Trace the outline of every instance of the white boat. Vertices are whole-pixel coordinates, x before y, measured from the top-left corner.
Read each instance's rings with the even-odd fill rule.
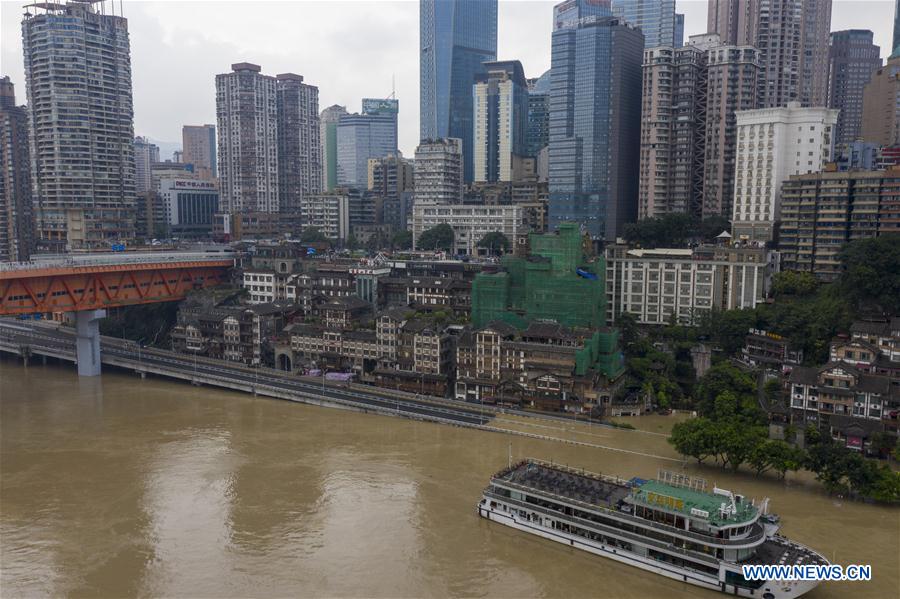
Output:
[[[758,503],[724,489],[715,488],[708,493],[705,481],[663,471],[655,480],[625,479],[579,470],[528,458],[495,474],[477,507],[480,516],[498,523],[690,584],[738,596],[767,599],[796,598],[817,586],[818,581],[747,580],[741,571],[743,565],[828,565],[827,559],[811,549],[778,535],[779,519],[767,513],[768,499]]]

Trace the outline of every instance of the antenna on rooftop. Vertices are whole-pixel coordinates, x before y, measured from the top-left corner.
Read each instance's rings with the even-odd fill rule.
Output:
[[[392,73],[392,90],[390,95],[387,99],[396,99],[395,86],[395,75],[396,74]]]

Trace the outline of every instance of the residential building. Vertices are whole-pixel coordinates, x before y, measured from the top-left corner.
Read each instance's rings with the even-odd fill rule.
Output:
[[[718,34],[723,44],[732,45],[754,45],[756,40],[756,2],[752,0],[708,0],[707,32]]]
[[[304,227],[314,227],[330,239],[346,240],[350,233],[350,196],[338,188],[332,192],[314,195],[306,195],[302,197],[300,207],[301,221]]]
[[[526,156],[529,103],[527,84],[520,61],[497,61],[484,63],[485,73],[477,73],[473,87],[473,154],[474,182],[491,182],[519,180],[523,175],[523,162]]]
[[[14,88],[8,77],[2,77],[0,81],[0,261],[27,261],[34,248],[34,222],[30,166],[28,128],[28,112],[25,106],[16,106]]]
[[[871,142],[856,141],[849,143],[836,145],[834,155],[834,164],[837,171],[866,170],[885,170],[889,165],[885,160],[882,146]]]
[[[781,218],[779,242],[783,268],[810,272],[823,280],[835,280],[841,273],[839,253],[843,245],[852,240],[889,234],[900,234],[900,169],[895,167],[886,171],[821,172],[793,176],[784,182],[781,193]]]
[[[774,240],[775,226],[780,216],[781,185],[790,175],[818,172],[832,159],[834,127],[837,121],[837,110],[822,108],[801,108],[799,102],[790,102],[787,107],[742,111],[736,113],[737,137],[735,192],[732,224],[734,237],[765,241]]]
[[[130,50],[127,20],[120,15],[99,13],[94,2],[47,3],[40,11],[26,12],[22,25],[22,34],[32,161],[32,180],[39,242],[42,248],[53,251],[70,249],[107,247],[111,243],[131,240],[134,235],[135,203],[133,113]],[[103,78],[88,75],[103,72]]]
[[[863,107],[861,131],[861,136],[864,141],[875,143],[882,146],[893,146],[900,145],[900,54],[895,53],[888,60],[887,64],[873,73],[871,78],[863,93]]]
[[[611,4],[612,14],[637,28],[641,29],[645,39],[645,48],[652,48],[660,46],[681,47],[683,43],[684,23],[684,15],[675,13],[675,0],[612,0]]]
[[[451,253],[458,255],[479,255],[478,243],[487,233],[502,232],[513,245],[518,237],[525,234],[527,230],[521,207],[516,205],[500,206],[450,205],[422,204],[417,201],[412,210],[412,230],[414,247],[418,247],[418,241],[424,232],[438,225],[447,224],[454,230],[454,239]]]
[[[365,189],[367,185],[368,160],[398,153],[397,124],[399,101],[394,99],[378,99],[364,98],[363,103],[363,110],[361,114],[346,114],[339,117],[336,129],[337,179],[337,186]]]
[[[378,198],[382,207],[381,213],[376,220],[382,223],[390,225],[395,230],[401,230],[406,229],[407,219],[409,208],[404,201],[404,195],[414,190],[414,168],[412,162],[397,154],[393,154],[380,158],[373,158],[368,160],[368,190],[373,197]]]
[[[198,126],[184,125],[182,129],[182,144],[183,148],[182,159],[184,163],[192,164],[198,177],[204,180],[214,180],[218,177],[217,168],[217,157],[216,130],[215,125],[208,124]]]
[[[220,182],[220,204],[222,212],[228,214],[244,212],[274,213],[280,210],[278,166],[278,115],[276,94],[277,82],[275,77],[261,74],[261,66],[245,62],[231,64],[232,72],[216,75],[216,101],[218,132],[218,171]]]
[[[850,330],[851,341],[857,341],[869,343],[879,354],[871,357],[877,365],[880,357],[892,362],[900,362],[900,316],[884,320],[860,321],[852,323]],[[832,356],[832,359],[847,359],[847,357]],[[869,355],[864,358],[869,361]]]
[[[701,214],[704,218],[711,216],[731,216],[733,212],[735,171],[737,144],[737,111],[757,109],[759,105],[758,83],[761,73],[758,52],[753,46],[728,46],[715,46],[707,50],[707,84],[703,176],[703,190]]]
[[[420,0],[420,139],[453,138],[461,140],[464,180],[469,183],[473,177],[473,117],[472,86],[476,74],[484,72],[483,63],[497,59],[497,0]]]
[[[159,148],[146,138],[138,136],[134,138],[135,186],[135,190],[137,194],[142,194],[154,189],[152,184],[151,169],[152,164],[160,162]]]
[[[168,235],[180,238],[207,238],[211,236],[213,228],[213,217],[219,210],[219,193],[215,183],[207,180],[162,178],[159,182],[157,193],[164,211]]]
[[[852,29],[832,32],[829,50],[829,62],[830,66],[828,95],[828,107],[839,110],[835,136],[835,144],[847,144],[857,141],[861,133],[864,89],[871,79],[873,74],[881,67],[880,48],[873,43],[873,31]]]
[[[900,44],[900,0],[895,0],[895,10],[893,30],[892,45],[892,49],[896,49]]]
[[[717,310],[750,309],[765,301],[774,270],[775,260],[773,254],[760,246],[702,246],[691,249],[658,248],[654,249],[635,249],[620,244],[606,247],[606,286],[611,323],[615,322],[619,314],[630,313],[642,324],[666,324],[673,318],[684,325],[697,325],[701,316]]]
[[[342,115],[348,114],[345,106],[333,105],[320,112],[320,141],[321,147],[320,154],[322,162],[322,191],[332,191],[337,185],[337,125]]]
[[[542,150],[548,146],[549,142],[550,76],[550,69],[539,78],[527,80],[528,86],[528,111],[525,155],[536,158]]]
[[[443,138],[441,139],[423,139],[415,151],[414,174],[415,204],[458,204],[462,202],[463,192],[463,157],[462,140],[454,138]]]
[[[792,347],[787,339],[773,332],[757,329],[750,329],[741,352],[741,361],[754,368],[761,368],[779,373],[789,371],[792,367],[800,365],[803,360],[803,351]]]
[[[615,18],[598,17],[579,21],[574,25],[556,29],[552,36],[549,154],[550,226],[555,227],[566,221],[581,222],[594,237],[614,239],[626,223],[634,220],[637,213],[640,126],[641,64],[644,41],[640,31]]]
[[[278,126],[277,135],[279,206],[283,212],[298,212],[303,195],[320,193],[322,168],[318,101],[318,87],[305,83],[302,76],[290,73],[276,75],[276,99]]]
[[[502,321],[494,321],[482,327],[461,333],[456,348],[456,379],[454,395],[457,400],[502,405],[513,405],[547,410],[586,413],[608,410],[612,395],[599,363],[591,354],[597,345],[598,335],[610,333],[606,328],[598,332],[583,328],[572,329],[553,322],[531,322],[522,331]]]

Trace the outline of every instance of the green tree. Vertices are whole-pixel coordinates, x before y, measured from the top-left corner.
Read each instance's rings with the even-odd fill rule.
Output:
[[[815,292],[819,284],[814,275],[810,272],[790,271],[777,272],[774,276],[772,283],[772,292],[773,296],[778,297],[787,295],[794,296],[809,296]]]
[[[787,471],[797,470],[801,468],[806,458],[805,451],[780,440],[766,440],[757,446],[751,454],[748,461],[758,475],[771,469],[779,473],[779,478],[784,478]]]
[[[876,307],[888,314],[900,314],[900,235],[895,234],[863,239],[851,242],[843,247],[839,255],[843,268],[840,283],[843,293],[859,308]]]
[[[700,414],[708,416],[712,416],[718,413],[717,399],[721,395],[726,393],[734,398],[734,413],[738,414],[744,412],[744,407],[755,402],[756,394],[756,383],[753,376],[739,369],[728,362],[721,362],[711,367],[698,383],[695,389],[695,396]]]
[[[406,250],[411,249],[413,239],[412,232],[408,230],[402,230],[404,231],[399,231],[394,234],[391,239],[391,246],[393,249]]]
[[[326,242],[329,239],[316,227],[307,227],[301,232],[300,241],[304,243]]]
[[[500,253],[507,253],[511,246],[509,239],[501,232],[496,231],[485,234],[477,243],[478,248],[488,249],[491,255],[497,254],[499,249]]]
[[[423,250],[437,250],[442,249],[448,251],[451,249],[454,241],[454,232],[451,226],[442,223],[423,232],[418,241],[418,249]]]
[[[711,457],[717,456],[721,453],[718,430],[713,422],[706,418],[700,417],[675,424],[668,441],[680,454],[694,458],[700,463]]]

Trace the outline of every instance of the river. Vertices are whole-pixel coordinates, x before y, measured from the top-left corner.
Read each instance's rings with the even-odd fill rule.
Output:
[[[675,598],[720,596],[479,519],[473,509],[492,472],[506,465],[511,444],[513,458],[532,456],[622,476],[655,477],[658,468],[680,469],[663,435],[580,425],[577,429],[548,420],[506,423],[513,428],[541,426],[541,434],[591,441],[585,446],[289,403],[112,371],[96,379],[78,378],[70,365],[28,366],[4,357],[0,362],[0,584],[3,596],[176,596],[209,597],[233,596],[428,597],[443,596]],[[874,581],[867,583],[825,583],[810,598],[899,596],[900,510],[830,498],[805,476],[780,481],[688,465],[687,472],[753,497],[771,496],[771,507],[781,515],[786,535],[817,549],[839,564],[872,563]],[[648,431],[664,429],[658,417],[636,422]]]

